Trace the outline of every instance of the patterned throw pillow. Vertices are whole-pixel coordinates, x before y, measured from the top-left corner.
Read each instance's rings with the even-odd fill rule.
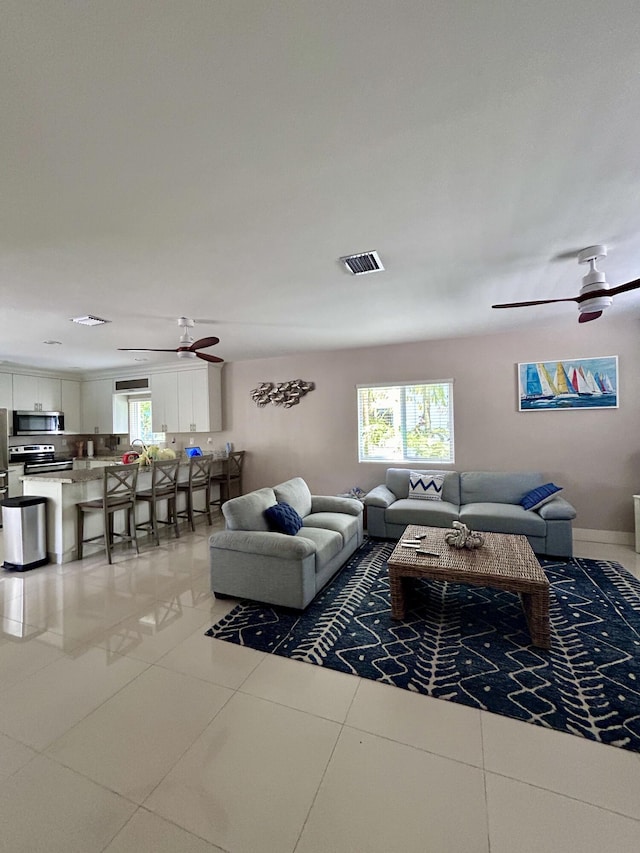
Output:
[[[269,524],[270,528],[274,531],[290,535],[296,535],[303,525],[303,520],[295,509],[286,502],[280,502],[264,510],[264,514]]]
[[[551,483],[547,483],[530,491],[521,498],[520,504],[526,510],[530,510],[534,511],[550,501],[563,489]]]
[[[411,471],[409,477],[409,487],[408,498],[413,499],[436,501],[442,501],[442,492],[445,475],[422,472]]]

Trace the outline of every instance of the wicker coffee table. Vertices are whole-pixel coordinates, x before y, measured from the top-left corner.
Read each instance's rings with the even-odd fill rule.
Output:
[[[409,525],[388,560],[391,596],[391,614],[393,619],[404,619],[406,608],[403,581],[407,578],[422,578],[488,587],[519,593],[527,621],[533,645],[543,648],[550,648],[549,603],[549,583],[525,536],[493,533],[483,533],[485,540],[481,548],[473,550],[451,548],[444,540],[446,529]],[[403,540],[415,538],[424,533],[421,548],[437,553],[437,557],[422,555],[402,545]]]

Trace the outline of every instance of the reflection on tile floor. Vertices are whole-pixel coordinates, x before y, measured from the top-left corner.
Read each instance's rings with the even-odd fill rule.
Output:
[[[640,756],[570,736],[207,638],[203,631],[233,607],[233,601],[215,601],[208,590],[208,528],[200,524],[195,532],[142,549],[140,556],[119,550],[111,567],[99,553],[75,563],[0,576],[0,806],[2,813],[1,851],[152,853],[374,853],[378,851],[475,853],[633,851],[640,849]],[[640,559],[631,548],[578,542],[577,555],[618,561],[640,578]]]

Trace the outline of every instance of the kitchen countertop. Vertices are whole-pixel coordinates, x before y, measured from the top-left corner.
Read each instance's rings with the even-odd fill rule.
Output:
[[[105,461],[105,465],[101,467],[99,466],[88,469],[66,470],[58,472],[48,472],[37,474],[32,474],[26,475],[20,478],[22,480],[68,484],[83,483],[102,479],[104,468],[109,467],[108,463],[113,464],[121,464],[121,456],[116,457],[89,457],[95,461]],[[189,464],[189,458],[180,459],[180,467],[188,468]],[[139,466],[140,473],[151,470],[151,466]],[[134,465],[138,463],[130,463]]]

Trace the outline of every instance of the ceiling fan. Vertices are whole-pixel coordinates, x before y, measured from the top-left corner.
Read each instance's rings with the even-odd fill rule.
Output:
[[[504,308],[532,306],[560,302],[577,302],[579,310],[579,323],[584,323],[599,318],[603,312],[612,304],[612,297],[620,293],[640,288],[640,279],[635,280],[610,288],[606,280],[605,274],[596,267],[597,260],[607,256],[607,249],[605,245],[596,245],[583,249],[578,255],[578,262],[582,264],[589,263],[590,269],[583,278],[583,285],[578,295],[574,297],[528,301],[493,305],[492,308]]]
[[[199,358],[206,361],[214,363],[220,363],[225,360],[219,357],[200,352],[199,350],[213,346],[219,343],[219,338],[211,336],[202,338],[194,341],[190,331],[195,325],[193,320],[185,317],[180,317],[177,321],[178,325],[183,331],[180,337],[180,344],[177,348],[171,349],[143,348],[118,348],[119,351],[136,352],[176,352],[178,357],[182,359],[189,358],[187,359]]]

